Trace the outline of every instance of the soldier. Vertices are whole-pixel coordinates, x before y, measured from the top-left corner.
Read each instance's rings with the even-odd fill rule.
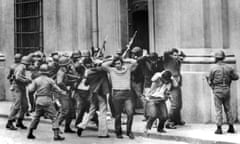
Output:
[[[37,127],[40,121],[40,117],[43,116],[52,120],[52,128],[54,132],[54,140],[64,140],[64,137],[59,136],[59,121],[57,117],[57,112],[54,106],[53,99],[52,91],[53,91],[60,94],[58,95],[65,96],[66,92],[60,89],[52,79],[47,76],[49,74],[48,71],[48,65],[46,64],[42,64],[39,69],[40,71],[40,76],[33,80],[33,81],[29,86],[29,93],[34,93],[35,91],[35,114],[30,125],[29,131],[27,137],[29,139],[35,139],[35,137],[33,134],[33,132]],[[33,105],[31,103],[32,107],[33,109]]]
[[[14,79],[12,83],[12,93],[14,100],[14,102],[11,108],[10,114],[9,114],[7,123],[6,128],[12,130],[17,130],[17,128],[13,125],[13,121],[14,121],[18,113],[19,113],[19,116],[17,120],[16,126],[22,129],[26,129],[27,127],[23,125],[22,121],[23,121],[25,113],[28,111],[28,103],[26,95],[26,87],[31,81],[30,79],[26,78],[25,70],[29,68],[28,67],[30,64],[30,57],[24,56],[23,58],[22,56],[21,63],[15,68],[14,73]]]
[[[59,58],[59,67],[60,67],[57,73],[56,80],[57,83],[59,87],[63,90],[68,92],[68,96],[66,97],[61,97],[59,100],[61,104],[61,111],[59,117],[59,119],[60,125],[63,120],[67,120],[65,122],[65,127],[64,132],[69,133],[76,133],[70,127],[72,119],[75,117],[75,113],[70,92],[70,90],[71,84],[75,82],[76,78],[78,78],[78,76],[71,75],[73,74],[68,75],[70,70],[71,62],[71,61],[68,57],[64,56],[63,56]]]
[[[224,64],[225,54],[223,51],[219,51],[215,53],[215,61],[216,65],[211,69],[209,74],[207,77],[208,82],[213,91],[214,95],[214,100],[216,112],[216,117],[217,129],[214,134],[222,134],[222,129],[221,127],[223,122],[222,121],[222,107],[223,105],[224,109],[227,119],[227,121],[229,125],[228,133],[235,133],[234,126],[233,128],[233,123],[234,123],[231,111],[231,106],[230,102],[231,98],[230,93],[230,88],[232,80],[238,80],[239,78],[238,74],[235,71],[232,67],[225,63]]]
[[[16,53],[18,54],[15,54],[14,59],[15,59],[14,64],[10,66],[9,73],[7,77],[8,81],[9,80],[11,87],[10,91],[11,89],[12,91],[12,85],[14,78],[14,72],[16,67],[20,64],[22,55],[20,53]]]

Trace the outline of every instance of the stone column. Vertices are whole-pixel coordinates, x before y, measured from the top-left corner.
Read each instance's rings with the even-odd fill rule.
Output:
[[[79,46],[74,49],[79,49],[81,50],[86,49],[90,49],[92,45],[92,17],[91,8],[92,8],[91,4],[91,0],[84,0],[78,1],[80,0],[76,1],[78,2],[77,12],[77,18],[76,16],[77,22],[77,29],[73,28],[73,31],[78,31],[77,33],[78,45]]]
[[[44,40],[45,52],[48,53],[55,51],[65,52],[66,51],[70,52],[76,50],[89,49],[92,45],[92,28],[91,21],[92,23],[91,6],[91,0],[80,0],[82,1],[76,0],[52,0],[50,1],[44,1]]]
[[[5,56],[6,60],[5,62],[1,62],[0,67],[0,82],[1,80],[0,87],[0,97],[5,98],[8,100],[12,99],[9,89],[9,83],[6,79],[6,74],[7,74],[9,70],[9,66],[13,63],[14,51],[14,0],[0,0],[0,50]]]
[[[57,24],[57,9],[56,11],[57,6],[57,2],[58,0],[43,1],[43,23],[44,21],[43,27],[44,37],[43,35],[44,41],[44,52],[48,54],[50,53],[58,50],[58,42],[57,37],[58,33]]]
[[[116,53],[116,50],[122,48],[121,45],[121,23],[120,4],[120,0],[100,0],[99,2],[98,0],[99,27],[99,40],[100,44],[101,44],[106,36],[108,36],[108,38],[106,46],[106,54],[112,54]]]
[[[234,54],[236,58],[236,68],[239,75],[240,75],[240,18],[239,20],[240,14],[240,1],[238,0],[230,0],[232,1],[228,1],[229,11],[229,20],[230,44],[230,49]],[[239,81],[232,83],[235,85],[236,83],[235,91],[232,92],[232,94],[236,93],[236,101],[237,108],[236,106],[237,112],[237,117],[239,122],[240,118],[240,84],[240,80],[237,80]]]

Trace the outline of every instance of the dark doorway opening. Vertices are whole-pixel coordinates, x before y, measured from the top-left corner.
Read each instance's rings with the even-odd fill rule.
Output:
[[[129,0],[129,12],[128,16],[129,24],[129,37],[132,37],[135,31],[137,31],[137,34],[134,41],[132,45],[132,47],[136,46],[140,46],[141,48],[146,49],[149,53],[149,31],[148,12],[148,4],[147,0]]]
[[[140,46],[142,48],[147,50],[148,52],[149,50],[149,38],[148,21],[148,11],[143,10],[141,11],[137,11],[132,14],[133,26],[133,32],[137,31],[137,35],[133,44],[133,48],[135,46]]]
[[[134,41],[132,45],[132,48],[136,46],[138,46],[148,51],[149,53],[149,28],[148,9],[148,0],[128,0],[128,6],[129,10],[128,13],[129,31],[129,37],[131,38],[135,32],[136,30],[137,32],[137,34]],[[136,97],[136,113],[142,114],[143,113],[144,113],[143,107],[144,103],[142,99],[140,98],[139,93],[142,93],[143,91],[143,83],[139,85],[140,89],[137,90],[138,92],[135,91],[133,92]]]

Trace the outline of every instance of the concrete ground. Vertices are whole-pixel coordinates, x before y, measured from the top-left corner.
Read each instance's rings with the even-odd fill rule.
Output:
[[[218,135],[214,134],[214,132],[216,128],[215,124],[196,124],[188,123],[184,126],[180,126],[176,129],[172,130],[166,129],[167,133],[161,134],[163,133],[158,133],[156,132],[156,128],[152,128],[150,132],[150,136],[148,137],[144,137],[144,133],[143,133],[146,122],[142,122],[143,116],[141,115],[135,115],[133,125],[133,131],[136,136],[137,136],[136,141],[136,143],[143,142],[144,142],[143,139],[149,139],[153,141],[157,140],[168,141],[165,143],[175,142],[192,143],[196,144],[194,143],[210,144],[214,143],[215,144],[240,144],[240,126],[239,124],[235,124],[235,128],[237,132],[238,133],[232,134],[230,134],[226,133],[227,127],[228,126],[223,127],[224,134],[222,135]],[[0,116],[6,118],[10,108],[11,102],[9,102],[3,101],[5,102],[0,102]],[[90,142],[97,137],[97,132],[93,132],[95,131],[91,129],[87,129],[89,130],[84,131],[82,135],[86,138],[86,137],[90,137]],[[115,139],[114,130],[114,119],[112,119],[108,121],[110,134],[112,137],[109,141],[110,141]],[[5,127],[6,119],[2,118],[0,120],[1,123],[1,127]],[[43,120],[47,126],[49,121],[45,120]],[[123,125],[123,130],[125,130],[125,125]],[[27,120],[30,120],[30,117],[28,117]],[[102,143],[99,141],[97,141],[97,143]],[[93,140],[92,143],[96,143]],[[6,132],[9,133],[9,131]],[[146,143],[148,143],[147,140]],[[21,134],[20,132],[19,135]]]

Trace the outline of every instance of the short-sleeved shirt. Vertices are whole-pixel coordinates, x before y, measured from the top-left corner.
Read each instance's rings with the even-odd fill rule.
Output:
[[[131,88],[130,81],[131,83],[131,70],[132,64],[124,63],[122,70],[118,70],[114,67],[109,67],[107,68],[109,73],[110,73],[110,75],[112,82],[112,89],[117,90],[130,90]]]

